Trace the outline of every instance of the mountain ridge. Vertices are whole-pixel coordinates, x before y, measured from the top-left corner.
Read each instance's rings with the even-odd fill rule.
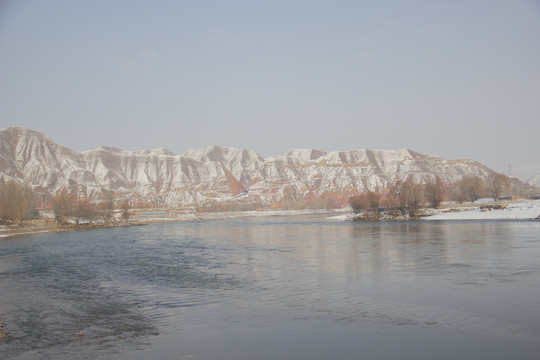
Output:
[[[54,195],[76,185],[86,198],[98,201],[106,191],[114,191],[118,196],[141,202],[170,207],[192,207],[229,199],[239,192],[230,187],[233,182],[227,173],[239,181],[235,188],[245,188],[247,192],[241,201],[265,206],[277,206],[291,200],[313,198],[333,198],[337,204],[343,204],[349,196],[367,190],[383,189],[392,184],[410,178],[419,183],[424,183],[439,175],[444,182],[451,183],[468,176],[487,178],[495,172],[484,165],[474,160],[450,160],[408,149],[392,150],[360,149],[330,152],[316,149],[293,149],[282,155],[274,155],[264,158],[252,150],[212,145],[202,149],[189,149],[179,156],[164,148],[129,151],[112,146],[103,145],[91,150],[78,152],[59,144],[40,132],[22,127],[12,127],[0,130],[0,177],[28,183],[33,189]]]

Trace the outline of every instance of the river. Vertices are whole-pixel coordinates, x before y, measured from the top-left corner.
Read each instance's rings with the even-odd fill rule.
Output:
[[[155,224],[146,226],[36,235],[0,241],[0,359],[18,359],[273,359],[537,359],[540,352],[540,221],[453,221],[360,223],[327,221],[320,215],[265,217]]]

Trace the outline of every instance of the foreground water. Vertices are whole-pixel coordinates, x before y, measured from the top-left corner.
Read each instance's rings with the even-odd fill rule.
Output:
[[[147,226],[40,235],[0,241],[0,322],[5,324],[0,330],[0,359],[149,359],[413,359],[426,358],[449,359],[537,359],[540,352],[540,222],[530,221],[395,222],[377,223],[326,222],[319,216],[277,217],[159,224]]]

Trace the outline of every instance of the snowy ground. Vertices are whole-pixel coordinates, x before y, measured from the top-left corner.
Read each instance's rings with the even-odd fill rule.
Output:
[[[496,209],[482,208],[481,205],[489,205],[487,204],[482,204],[478,206],[468,207],[459,207],[448,209],[438,210],[434,215],[424,218],[427,220],[460,220],[469,219],[473,220],[478,219],[534,219],[540,216],[540,200],[529,200],[525,201],[502,203],[502,209]]]
[[[515,219],[520,220],[534,219],[540,216],[540,200],[524,200],[526,201],[508,202],[504,202],[500,203],[500,209],[490,208],[490,204],[485,201],[479,201],[478,203],[433,210],[433,214],[422,219],[425,220],[480,220]],[[343,214],[326,218],[327,220],[340,221],[352,220],[355,214]]]
[[[328,217],[325,218],[325,220],[338,221],[350,221],[354,219],[355,214],[350,213],[348,214],[344,214]]]

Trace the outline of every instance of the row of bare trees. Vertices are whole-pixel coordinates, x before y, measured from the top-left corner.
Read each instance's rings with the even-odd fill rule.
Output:
[[[456,183],[451,194],[451,199],[458,202],[464,202],[469,201],[473,202],[483,197],[491,197],[495,200],[497,200],[507,191],[511,188],[511,183],[509,178],[503,174],[495,173],[488,178],[487,184],[481,177],[476,176],[464,178]]]
[[[349,204],[356,213],[369,211],[374,212],[379,212],[383,210],[398,210],[402,212],[412,213],[421,207],[428,205],[434,208],[438,207],[443,200],[452,200],[458,202],[475,201],[485,196],[489,196],[497,201],[511,186],[510,179],[505,175],[494,173],[489,178],[487,183],[480,177],[476,176],[464,178],[456,183],[452,184],[445,184],[440,177],[436,177],[427,181],[423,185],[416,183],[409,177],[406,181],[398,182],[390,186],[386,190],[376,192],[370,191],[354,196],[349,199]]]
[[[349,203],[355,213],[379,213],[382,211],[399,211],[403,213],[413,214],[419,208],[425,204],[424,185],[414,183],[410,178],[403,182],[399,182],[389,187],[383,191],[369,191],[350,198]]]
[[[53,205],[55,220],[59,223],[65,223],[69,217],[74,218],[77,224],[83,219],[87,220],[91,223],[98,218],[106,221],[112,218],[112,215],[115,209],[115,199],[113,191],[105,192],[102,201],[98,203],[90,202],[88,199],[79,197],[79,193],[72,188],[68,188],[67,190],[53,197]],[[7,224],[13,223],[20,224],[25,220],[32,218],[37,214],[34,204],[34,198],[32,190],[29,186],[12,181],[5,181],[0,177],[0,223]],[[124,220],[129,219],[130,213],[130,206],[128,201],[122,201],[117,205],[121,211],[121,215]]]
[[[349,203],[355,212],[363,212],[367,211],[378,212],[382,209],[390,209],[411,213],[424,206],[438,207],[442,201],[451,200],[458,202],[475,201],[482,197],[490,196],[496,200],[506,193],[511,187],[510,179],[505,175],[494,173],[485,181],[477,176],[467,177],[453,184],[444,183],[440,177],[435,177],[422,184],[414,183],[411,178],[388,187],[382,191],[369,191],[350,198]],[[73,186],[65,191],[53,197],[55,220],[60,223],[66,222],[69,217],[74,219],[77,224],[84,218],[91,223],[97,219],[110,220],[116,205],[121,209],[122,217],[127,220],[130,215],[130,207],[127,201],[115,202],[115,195],[113,191],[105,192],[101,201],[97,204],[89,201],[85,195],[81,198],[77,187]],[[6,182],[0,179],[0,222],[7,223],[19,223],[33,216],[35,212],[32,190],[27,186],[11,181]],[[280,205],[287,208],[327,207],[329,199],[323,198],[314,198],[298,199],[290,192],[285,192]],[[218,211],[248,209],[252,209],[259,206],[255,204],[214,204],[212,209],[204,209],[208,211]]]
[[[94,203],[85,198],[79,198],[78,194],[71,192],[64,192],[53,197],[54,210],[55,220],[59,223],[65,223],[68,217],[74,218],[77,225],[83,219],[88,220],[91,224],[97,219],[102,219],[106,221],[111,219],[115,208],[115,204],[114,193],[110,192],[106,192],[104,195],[103,201],[99,203]],[[121,215],[124,220],[128,220],[130,215],[130,207],[127,201],[120,202]]]

